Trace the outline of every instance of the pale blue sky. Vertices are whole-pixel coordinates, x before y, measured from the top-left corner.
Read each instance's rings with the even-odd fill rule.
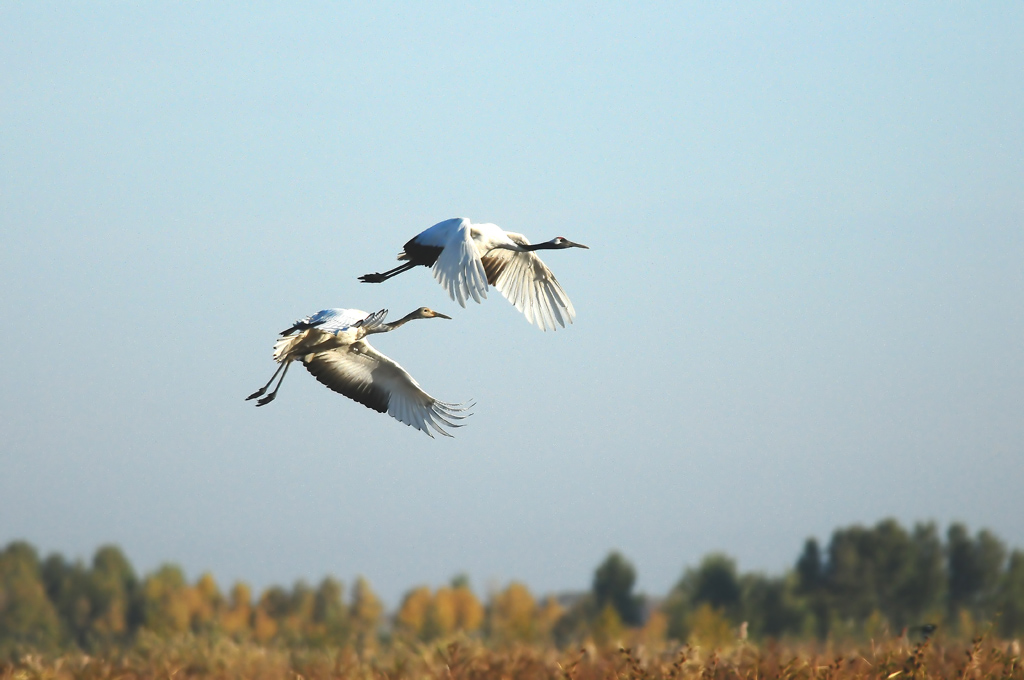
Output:
[[[467,572],[479,591],[517,577],[539,592],[584,588],[607,551],[618,547],[637,565],[642,589],[659,595],[708,550],[725,550],[745,569],[780,571],[794,561],[805,537],[889,516],[990,527],[1013,545],[1024,541],[1024,4],[973,4],[598,5],[541,3],[506,5],[235,4],[0,4],[0,325],[9,355],[0,393],[0,543],[23,537],[44,550],[88,558],[100,543],[118,542],[142,572],[173,560],[194,576],[211,569],[223,586],[240,577],[259,585],[364,573],[392,605],[406,588]],[[269,378],[274,335],[291,321],[325,307],[388,308],[401,315],[424,304],[454,316],[454,321],[422,321],[374,341],[441,400],[477,399],[476,415],[454,440],[434,440],[324,389],[303,371],[293,371],[274,404],[258,409],[242,399]],[[540,241],[562,235],[592,247],[543,255],[575,303],[578,322],[568,329],[542,334],[498,296],[463,310],[421,269],[376,287],[355,278],[390,266],[406,239],[453,215],[492,222]]]

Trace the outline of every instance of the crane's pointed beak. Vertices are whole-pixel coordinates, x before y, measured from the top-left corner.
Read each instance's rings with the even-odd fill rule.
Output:
[[[569,243],[572,247],[576,247],[585,249],[589,249],[589,247],[585,245],[579,243],[573,242],[570,241]]]
[[[452,320],[452,317],[446,315],[438,312],[434,312],[434,317],[446,319]]]

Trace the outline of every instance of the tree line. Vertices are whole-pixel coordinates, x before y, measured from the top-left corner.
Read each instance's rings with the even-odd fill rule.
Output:
[[[659,598],[635,593],[636,569],[622,554],[613,551],[597,568],[589,591],[536,598],[523,583],[513,582],[480,601],[463,575],[438,588],[416,587],[407,592],[397,610],[388,616],[367,580],[359,577],[347,591],[341,582],[329,576],[314,587],[300,580],[289,589],[273,585],[256,596],[245,583],[236,583],[224,594],[209,573],[190,584],[179,567],[167,564],[140,579],[119,547],[101,546],[89,565],[54,554],[42,559],[28,542],[11,542],[0,553],[0,654],[77,649],[93,652],[128,647],[145,636],[167,638],[182,634],[220,636],[275,645],[315,647],[353,647],[363,654],[398,640],[430,641],[461,632],[494,644],[529,643],[567,645],[589,639],[599,642],[631,638],[689,641],[716,647],[737,639],[879,637],[934,624],[954,634],[974,635],[983,625],[1006,637],[1024,634],[1024,550],[1010,550],[992,533],[982,529],[972,536],[962,524],[951,524],[943,539],[934,523],[918,524],[908,530],[891,518],[871,527],[854,526],[835,530],[826,547],[809,538],[791,569],[780,576],[738,572],[734,559],[713,553],[685,572],[667,595]]]

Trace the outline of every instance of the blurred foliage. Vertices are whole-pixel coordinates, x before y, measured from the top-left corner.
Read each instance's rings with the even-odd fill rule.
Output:
[[[624,644],[654,650],[687,644],[696,649],[725,649],[738,644],[853,644],[889,638],[918,643],[939,631],[948,641],[999,635],[1007,639],[1024,634],[1024,551],[1008,551],[999,539],[984,529],[972,535],[962,524],[951,524],[943,539],[934,523],[918,524],[909,530],[890,518],[871,527],[855,526],[837,529],[823,549],[815,538],[807,540],[792,569],[779,576],[740,572],[733,558],[719,553],[707,555],[697,566],[688,568],[663,599],[635,593],[636,569],[620,552],[613,552],[595,569],[590,591],[537,597],[522,583],[512,582],[479,601],[464,574],[435,590],[423,585],[408,591],[391,618],[365,578],[358,578],[347,593],[342,582],[328,576],[314,587],[300,580],[290,588],[270,586],[257,595],[244,583],[235,583],[225,596],[210,573],[190,582],[179,567],[167,564],[140,579],[119,548],[102,546],[89,565],[54,554],[42,560],[32,545],[15,541],[0,551],[0,658],[17,659],[32,653],[50,655],[71,651],[107,655],[138,653],[183,639],[210,646],[225,644],[350,654],[357,665],[395,650],[460,640],[510,650],[525,647],[609,650]]]

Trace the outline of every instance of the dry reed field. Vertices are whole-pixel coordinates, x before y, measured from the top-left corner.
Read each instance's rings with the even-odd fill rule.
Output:
[[[86,679],[90,680],[271,678],[336,679],[596,680],[635,679],[851,680],[855,678],[890,680],[937,678],[961,680],[989,678],[1024,680],[1019,641],[996,640],[983,637],[964,642],[936,638],[911,644],[906,638],[849,646],[768,643],[760,646],[743,642],[722,650],[706,650],[688,645],[650,649],[641,646],[598,649],[593,644],[570,650],[522,645],[493,649],[471,639],[457,639],[438,644],[394,645],[382,652],[360,655],[351,648],[332,650],[298,650],[188,636],[167,642],[155,639],[143,641],[132,650],[99,657],[80,654],[46,657],[32,654],[0,666],[0,680]]]

